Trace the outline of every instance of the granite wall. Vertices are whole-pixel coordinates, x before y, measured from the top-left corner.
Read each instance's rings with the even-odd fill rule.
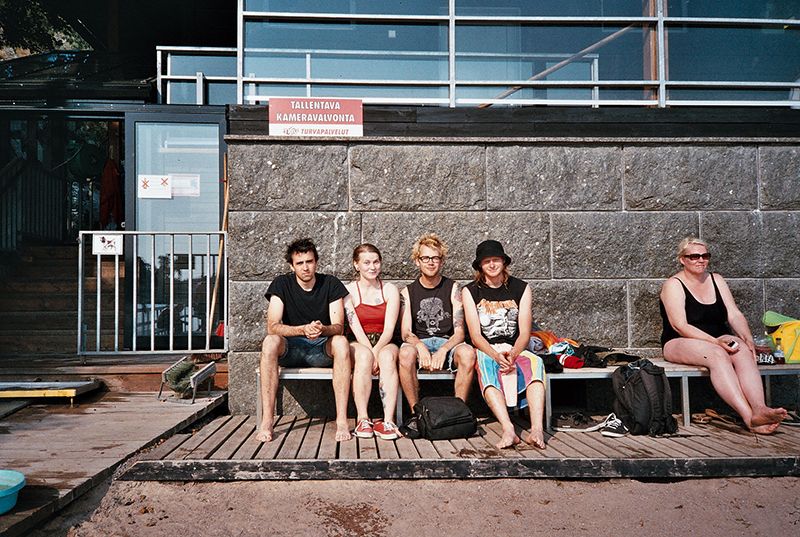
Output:
[[[254,413],[256,393],[254,372],[264,332],[265,292],[272,277],[289,269],[283,260],[285,245],[295,238],[311,236],[320,248],[320,270],[347,279],[353,274],[350,262],[352,247],[367,240],[383,250],[385,279],[406,282],[416,275],[408,254],[417,236],[430,230],[439,233],[451,247],[444,271],[453,278],[469,280],[476,244],[486,238],[500,239],[513,259],[512,272],[532,284],[535,318],[543,327],[584,342],[629,349],[644,355],[658,354],[660,330],[658,295],[661,282],[676,271],[675,248],[682,237],[693,234],[711,242],[714,268],[726,277],[740,306],[756,332],[765,308],[800,317],[800,150],[796,145],[760,139],[712,142],[696,139],[639,141],[592,139],[571,142],[538,140],[502,141],[471,139],[464,141],[378,138],[341,141],[282,141],[258,136],[229,136],[230,220],[230,408],[235,413]],[[282,412],[310,412],[288,392],[281,397]]]

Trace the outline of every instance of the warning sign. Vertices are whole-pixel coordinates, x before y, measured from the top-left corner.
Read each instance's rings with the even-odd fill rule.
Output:
[[[324,137],[358,137],[363,136],[363,108],[361,99],[303,98],[278,98],[272,97],[269,102],[269,134],[273,136]]]

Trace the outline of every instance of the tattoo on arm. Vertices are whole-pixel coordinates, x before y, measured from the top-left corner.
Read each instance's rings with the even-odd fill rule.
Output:
[[[455,308],[454,313],[453,320],[453,324],[455,328],[464,328],[464,313],[463,308]]]
[[[349,324],[352,326],[354,321],[354,318],[356,314],[354,310],[351,305],[348,304],[345,308],[346,317]]]

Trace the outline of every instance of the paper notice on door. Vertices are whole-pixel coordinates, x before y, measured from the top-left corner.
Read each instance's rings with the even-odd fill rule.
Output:
[[[137,178],[137,197],[145,199],[172,199],[172,183],[169,175],[148,175],[140,174]]]
[[[169,176],[171,180],[172,192],[173,197],[200,197],[200,176],[195,174],[179,174],[170,174]]]

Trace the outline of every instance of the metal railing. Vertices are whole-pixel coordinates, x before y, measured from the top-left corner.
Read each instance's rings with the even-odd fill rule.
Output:
[[[158,89],[163,102],[171,103],[170,86],[177,82],[195,84],[196,104],[204,104],[207,85],[215,83],[236,84],[236,102],[240,104],[267,102],[270,96],[355,96],[370,104],[427,104],[444,106],[539,105],[620,106],[779,106],[798,107],[800,103],[800,81],[795,78],[766,80],[757,72],[750,73],[751,80],[679,79],[668,74],[679,71],[682,62],[698,61],[695,55],[680,59],[674,54],[670,56],[668,35],[692,29],[735,29],[781,33],[800,30],[800,19],[669,16],[665,0],[653,0],[642,9],[643,16],[476,16],[458,14],[455,2],[450,1],[447,14],[429,15],[248,11],[243,0],[238,0],[237,17],[237,47],[223,48],[158,47]],[[542,72],[525,73],[520,80],[490,78],[476,80],[460,77],[456,64],[475,55],[495,56],[498,63],[509,61],[508,57],[487,52],[458,50],[456,32],[458,28],[486,24],[494,26],[521,27],[587,26],[601,28],[609,34],[581,50],[560,54],[570,59],[556,68],[547,67],[548,75],[585,59],[585,51],[597,50],[633,29],[647,31],[649,45],[642,48],[645,62],[651,69],[641,80],[599,78],[597,64],[603,58],[596,54],[591,79],[581,80],[546,80]],[[447,50],[429,51],[393,50],[342,50],[306,48],[280,49],[260,48],[244,41],[247,24],[262,23],[302,24],[405,24],[438,25],[448,31]],[[393,75],[403,70],[396,69],[391,78],[349,76],[316,76],[311,60],[326,56],[385,57],[442,59],[441,76],[416,79]],[[236,72],[227,71],[224,76],[207,76],[201,71],[177,74],[171,70],[170,55],[223,55],[235,61]],[[267,68],[255,72],[247,66],[247,59],[263,53],[305,61],[305,73],[299,72],[294,77],[280,76]],[[491,87],[506,88],[496,95],[480,91]],[[561,90],[550,96],[542,90]],[[538,56],[529,51],[518,56]],[[272,84],[281,88],[263,87]]]
[[[228,351],[228,294],[226,232],[81,231],[79,238],[78,275],[78,324],[77,351],[79,355],[117,354],[222,353]],[[85,260],[88,252],[93,256],[95,291],[86,292],[92,280]],[[113,267],[113,279],[104,272]],[[93,310],[94,314],[91,325],[88,313]]]

